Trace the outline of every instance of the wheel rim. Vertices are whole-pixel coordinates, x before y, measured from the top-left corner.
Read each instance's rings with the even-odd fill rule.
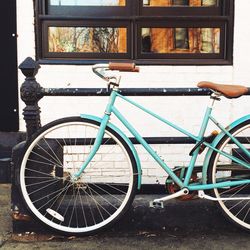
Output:
[[[217,154],[215,158],[213,167],[212,176],[212,182],[215,183],[221,180],[235,180],[250,179],[250,171],[236,163],[232,162],[233,161],[229,162],[229,159],[219,154]],[[221,201],[220,199],[218,202],[228,217],[238,224],[245,228],[250,229],[250,200],[240,199],[242,200]],[[250,195],[250,184],[245,184],[232,187],[227,187],[219,189],[220,188],[214,189],[215,196],[218,198],[227,198],[231,197],[235,198],[240,197],[246,197]],[[230,138],[228,137],[219,149],[232,154],[236,157],[241,159],[250,165],[250,159],[242,152],[239,149],[234,143],[230,143]],[[250,144],[250,124],[244,126],[233,133],[234,137],[241,138],[242,140],[242,144],[246,146]],[[249,148],[249,146],[245,148]]]
[[[94,231],[107,225],[115,219],[122,213],[130,198],[134,183],[133,168],[128,154],[125,148],[119,140],[110,131],[105,131],[104,139],[100,148],[80,179],[76,181],[72,181],[72,176],[79,168],[86,158],[92,147],[98,128],[98,126],[89,123],[77,122],[68,122],[66,123],[57,125],[48,129],[39,135],[30,145],[25,154],[21,165],[20,176],[20,183],[22,192],[25,200],[28,206],[35,215],[39,219],[49,226],[64,232],[75,233],[81,233]]]

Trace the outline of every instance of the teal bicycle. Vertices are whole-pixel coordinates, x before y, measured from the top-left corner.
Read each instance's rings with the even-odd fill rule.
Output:
[[[78,117],[63,118],[49,123],[40,129],[27,144],[20,167],[20,187],[23,198],[30,212],[40,221],[52,229],[64,234],[87,235],[96,233],[112,225],[120,219],[130,207],[136,194],[141,188],[142,171],[140,159],[134,146],[129,138],[116,126],[110,123],[110,115],[116,116],[166,173],[166,185],[173,187],[167,195],[151,202],[151,206],[157,208],[163,206],[163,202],[178,197],[185,198],[195,195],[201,198],[217,201],[224,214],[236,224],[250,231],[250,115],[240,118],[225,128],[211,115],[215,102],[220,100],[221,96],[229,98],[236,98],[248,92],[248,88],[241,86],[222,85],[209,82],[200,82],[197,87],[211,89],[210,103],[206,110],[198,136],[193,134],[163,118],[123,95],[119,91],[120,71],[136,72],[140,69],[133,64],[125,63],[111,63],[93,65],[93,72],[107,81],[110,94],[109,100],[102,118],[84,114]],[[114,105],[117,98],[121,99],[131,104],[176,130],[193,139],[196,143],[190,154],[190,161],[187,167],[170,168],[121,113]],[[208,136],[204,136],[209,122],[214,123],[221,132]],[[206,153],[203,166],[196,166],[197,157],[206,148]]]

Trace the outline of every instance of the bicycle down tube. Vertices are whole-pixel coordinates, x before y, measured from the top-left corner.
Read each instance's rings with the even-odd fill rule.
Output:
[[[158,163],[173,180],[180,188],[186,187],[191,190],[202,190],[229,186],[234,186],[242,184],[246,184],[250,183],[250,180],[230,181],[231,182],[226,181],[214,184],[195,184],[189,185],[190,180],[197,158],[199,154],[199,147],[194,151],[190,160],[185,177],[183,182],[172,170],[159,156],[153,149],[142,137],[135,129],[118,110],[114,107],[116,97],[120,97],[120,98],[145,112],[178,131],[184,134],[193,139],[198,143],[200,143],[204,136],[209,120],[211,120],[226,134],[245,152],[246,150],[249,153],[239,141],[235,138],[225,129],[211,116],[213,105],[208,106],[205,114],[203,120],[198,136],[193,135],[184,129],[174,124],[158,115],[126,97],[119,94],[117,90],[113,90],[110,95],[109,102],[106,108],[104,116],[95,142],[91,153],[84,163],[80,170],[75,175],[76,178],[79,177],[84,170],[88,165],[94,155],[100,147],[104,130],[109,120],[111,113],[113,113],[131,133],[136,139]],[[249,169],[250,166],[243,161],[225,152],[221,151],[217,149],[207,142],[203,142],[205,146],[238,163]]]

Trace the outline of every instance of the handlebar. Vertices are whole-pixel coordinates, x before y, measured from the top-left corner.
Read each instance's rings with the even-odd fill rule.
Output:
[[[133,63],[116,63],[110,62],[109,65],[109,70],[116,70],[126,72],[139,72],[139,67],[138,67]]]
[[[95,74],[104,80],[108,82],[112,79],[112,80],[116,79],[116,81],[118,84],[119,86],[119,82],[121,77],[116,75],[111,76],[106,74],[107,71],[111,71],[130,72],[139,72],[139,67],[138,67],[133,63],[123,63],[111,62],[108,64],[97,64],[93,65],[92,69]]]

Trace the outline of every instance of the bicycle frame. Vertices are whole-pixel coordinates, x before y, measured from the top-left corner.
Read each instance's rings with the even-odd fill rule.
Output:
[[[147,151],[165,171],[180,188],[186,188],[191,191],[198,190],[202,190],[232,186],[241,185],[250,183],[250,180],[226,181],[214,184],[210,184],[190,183],[191,178],[199,152],[200,146],[196,148],[196,149],[193,153],[186,172],[185,177],[183,182],[173,171],[159,156],[152,148],[126,119],[119,111],[114,105],[117,97],[118,97],[129,103],[164,123],[185,135],[193,139],[198,143],[200,143],[204,137],[205,132],[207,128],[209,121],[211,121],[219,127],[224,134],[228,135],[233,142],[250,158],[250,153],[236,138],[231,135],[229,131],[222,126],[211,114],[213,108],[214,100],[212,100],[211,105],[207,107],[202,123],[198,136],[194,135],[191,133],[162,117],[147,109],[139,104],[120,94],[117,89],[113,89],[110,95],[109,101],[106,108],[104,116],[101,120],[101,124],[95,141],[92,150],[79,171],[76,173],[74,178],[79,178],[81,174],[88,165],[98,150],[101,144],[105,129],[109,121],[110,115],[113,113],[122,123],[130,132],[136,139]],[[250,170],[250,165],[239,159],[225,152],[221,151],[217,149],[210,143],[204,141],[203,144],[212,150],[215,151]]]

